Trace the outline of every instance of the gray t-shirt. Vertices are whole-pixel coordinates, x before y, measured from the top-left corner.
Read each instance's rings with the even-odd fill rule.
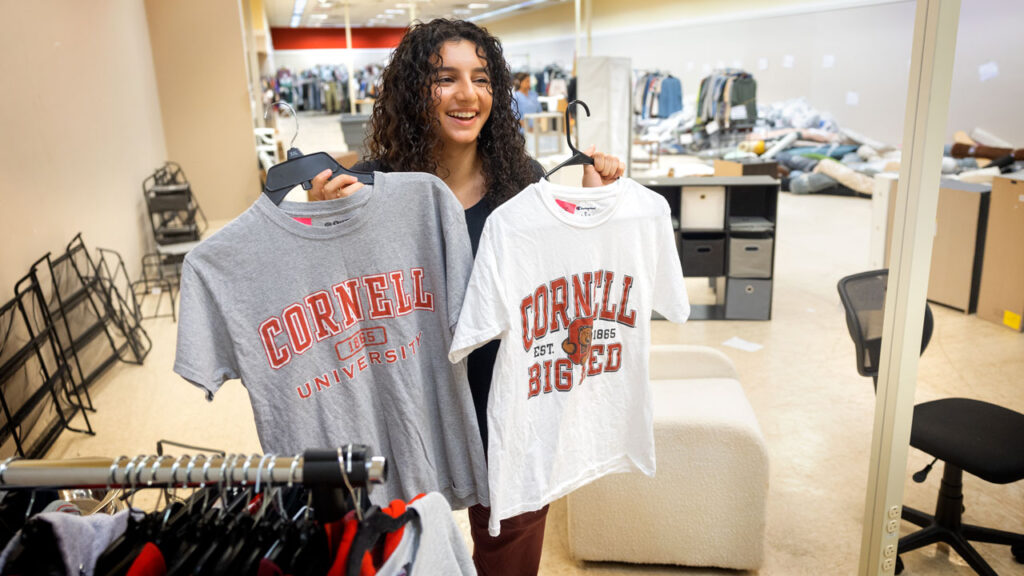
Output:
[[[177,353],[174,371],[213,395],[225,380],[240,378],[249,392],[262,448],[267,453],[290,454],[313,448],[331,448],[361,442],[389,460],[388,484],[372,492],[376,504],[438,490],[456,508],[488,502],[485,458],[463,363],[451,366],[447,357],[472,265],[471,248],[460,203],[440,179],[423,173],[375,173],[375,183],[346,198],[312,203],[283,203],[278,208],[263,194],[247,211],[191,251],[183,263]]]
[[[420,515],[405,527],[401,540],[387,560],[377,572],[377,576],[416,576],[453,575],[472,576],[477,574],[473,561],[461,533],[453,518],[451,509],[439,494],[428,494],[408,506]]]

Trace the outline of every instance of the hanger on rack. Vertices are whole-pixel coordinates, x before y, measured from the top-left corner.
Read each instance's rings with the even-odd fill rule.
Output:
[[[374,177],[372,173],[353,171],[345,168],[324,151],[305,155],[293,145],[298,132],[298,120],[294,110],[290,105],[282,101],[276,101],[268,108],[264,118],[276,106],[282,106],[291,111],[295,124],[295,132],[289,145],[287,160],[270,168],[267,172],[263,191],[276,205],[280,204],[291,189],[300,184],[306,191],[312,188],[311,182],[314,177],[325,170],[330,169],[333,177],[339,174],[355,176],[360,183],[373,185]]]
[[[570,131],[570,112],[578,105],[582,106],[589,118],[590,114],[589,108],[582,100],[574,100],[566,107],[564,120],[566,140],[570,149],[573,153],[571,157],[544,174],[544,178],[547,179],[555,172],[564,167],[576,165],[594,165],[594,159],[576,148],[571,140]]]
[[[386,534],[392,533],[402,528],[411,521],[419,518],[417,511],[410,508],[397,517],[393,517],[384,512],[379,507],[374,506],[359,523],[357,531],[350,548],[345,571],[345,576],[359,576],[364,555],[375,548]]]
[[[338,448],[338,465],[345,485],[355,506],[359,522],[357,530],[346,560],[345,576],[359,576],[365,554],[378,546],[385,534],[397,531],[419,516],[415,510],[408,509],[397,517],[393,517],[382,511],[378,505],[365,509],[359,490],[353,488],[354,480],[358,479],[358,473],[366,468],[358,461],[353,462],[352,450],[347,450],[347,456]]]
[[[0,463],[0,488],[35,493],[36,488],[104,487],[125,489],[128,508],[133,510],[134,494],[147,489],[163,489],[163,508],[147,515],[135,509],[123,536],[113,541],[94,565],[97,576],[123,575],[146,546],[156,546],[168,564],[168,574],[254,574],[263,558],[272,559],[289,575],[326,574],[331,559],[323,524],[352,508],[345,500],[345,492],[362,494],[386,480],[386,460],[372,455],[367,446],[351,445],[336,451],[309,451],[283,462],[273,455],[228,455],[188,457],[141,455],[133,459],[79,459],[65,464],[9,458]],[[50,561],[63,574],[62,557],[55,545],[57,540],[47,522],[33,518],[22,526],[21,547],[15,559],[36,572]],[[169,491],[179,487],[198,488],[185,502]],[[322,511],[314,501],[325,503]],[[330,510],[336,500],[340,509]],[[325,493],[315,500],[317,491]]]

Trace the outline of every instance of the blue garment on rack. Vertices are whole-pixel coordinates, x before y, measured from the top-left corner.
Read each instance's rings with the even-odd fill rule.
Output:
[[[682,110],[683,102],[682,86],[680,80],[672,76],[668,76],[662,80],[658,104],[658,113],[659,117],[666,118],[670,116],[674,113]]]

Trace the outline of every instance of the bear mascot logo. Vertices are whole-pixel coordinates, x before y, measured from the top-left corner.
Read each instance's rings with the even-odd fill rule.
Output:
[[[588,359],[591,345],[593,324],[593,318],[587,317],[584,317],[573,320],[569,326],[567,338],[562,343],[562,349],[566,353],[573,364],[583,367],[580,382],[581,384],[586,375],[586,368],[585,364]]]

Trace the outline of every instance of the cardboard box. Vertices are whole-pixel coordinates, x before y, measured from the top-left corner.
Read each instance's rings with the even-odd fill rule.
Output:
[[[735,160],[720,160],[716,159],[714,162],[714,177],[735,177],[757,175],[764,175],[774,178],[778,178],[778,164],[774,161],[763,161],[755,159]]]
[[[346,152],[331,152],[330,155],[340,164],[345,168],[350,168],[359,161],[359,154],[355,151],[348,151]]]
[[[977,308],[978,317],[1006,326],[1018,332],[1022,330],[1024,311],[1024,171],[997,177],[993,180],[985,248]]]
[[[939,195],[927,298],[931,301],[958,309],[966,313],[972,313],[976,309],[986,237],[990,192],[991,188],[987,185],[947,180],[942,180]]]

